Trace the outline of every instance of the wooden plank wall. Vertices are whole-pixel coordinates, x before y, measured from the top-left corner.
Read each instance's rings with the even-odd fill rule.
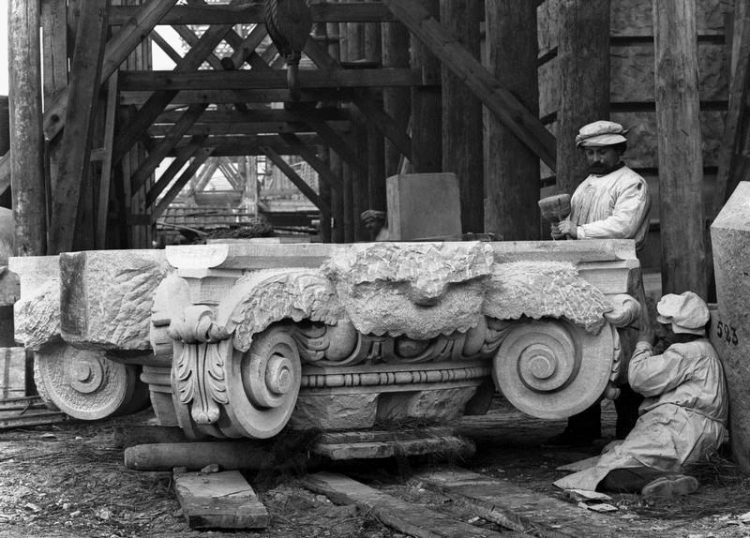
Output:
[[[641,260],[645,268],[658,270],[660,266],[660,248],[658,230],[658,158],[654,93],[654,56],[652,0],[620,0],[611,3],[611,114],[610,119],[630,128],[629,147],[624,161],[648,180],[652,197],[652,230]],[[733,0],[701,0],[697,5],[700,112],[703,143],[704,182],[704,197],[708,209],[711,204],[718,163],[719,149],[723,131],[723,119],[727,106],[731,41],[731,15],[733,8]],[[538,9],[540,116],[554,134],[556,127],[556,112],[558,105],[558,69],[556,61],[558,0],[545,0]],[[554,191],[553,174],[549,168],[542,166],[543,195]],[[712,220],[715,215],[707,209],[706,219]]]

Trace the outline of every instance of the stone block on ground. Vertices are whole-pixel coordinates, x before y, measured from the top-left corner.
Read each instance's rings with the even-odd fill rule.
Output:
[[[713,313],[710,339],[714,345],[723,364],[728,386],[730,406],[730,426],[732,450],[736,460],[745,472],[750,472],[750,417],[746,411],[750,406],[750,372],[747,361],[750,352],[750,182],[741,182],[711,225],[711,235],[717,299],[717,310]]]

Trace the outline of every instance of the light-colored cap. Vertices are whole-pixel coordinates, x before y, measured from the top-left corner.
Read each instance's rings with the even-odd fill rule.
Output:
[[[579,132],[575,139],[577,147],[598,147],[619,144],[627,141],[625,136],[628,132],[621,124],[609,121],[601,120],[586,125],[580,128]]]
[[[674,333],[684,333],[705,336],[705,327],[709,320],[710,315],[707,305],[698,295],[691,291],[687,291],[681,294],[668,294],[662,297],[657,306],[657,322],[664,324],[670,324]]]

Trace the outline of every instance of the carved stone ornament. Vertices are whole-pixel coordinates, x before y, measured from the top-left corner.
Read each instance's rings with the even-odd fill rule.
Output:
[[[171,382],[173,405],[169,405],[157,366],[143,374],[153,380],[151,398],[165,422],[170,424],[169,409],[175,410],[175,420],[189,436],[271,438],[288,423],[295,428],[349,429],[373,427],[378,421],[421,420],[446,421],[458,417],[490,377],[516,407],[536,417],[562,418],[584,409],[604,394],[615,395],[614,381],[619,369],[619,338],[614,326],[626,326],[638,317],[638,304],[627,294],[609,296],[582,277],[573,262],[544,259],[497,262],[490,243],[386,243],[337,247],[319,268],[279,268],[238,271],[244,264],[254,264],[254,258],[210,259],[211,270],[203,271],[193,256],[183,273],[170,274],[155,291],[151,321],[151,342],[157,364],[169,364],[169,341],[173,343]]]

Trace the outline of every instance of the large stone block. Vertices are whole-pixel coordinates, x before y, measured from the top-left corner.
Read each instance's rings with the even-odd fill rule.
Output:
[[[9,259],[9,269],[19,276],[21,296],[14,306],[15,340],[30,349],[37,350],[46,343],[59,339],[60,331],[60,281],[58,256],[42,256],[38,257],[14,257]]]
[[[711,234],[717,295],[717,311],[713,317],[711,340],[715,346],[722,361],[728,384],[730,403],[730,431],[734,457],[745,472],[750,472],[750,416],[747,411],[750,407],[750,183],[741,182],[715,220],[711,227]]]
[[[77,347],[110,350],[128,350],[145,351],[150,350],[149,335],[152,300],[154,291],[167,274],[168,266],[162,250],[115,250],[111,251],[91,251],[60,254],[61,287],[60,302],[61,313],[61,330],[63,339]]]
[[[462,233],[461,222],[458,179],[453,173],[432,173],[428,174],[404,174],[390,177],[386,179],[389,239],[395,241],[442,237],[456,237]]]

